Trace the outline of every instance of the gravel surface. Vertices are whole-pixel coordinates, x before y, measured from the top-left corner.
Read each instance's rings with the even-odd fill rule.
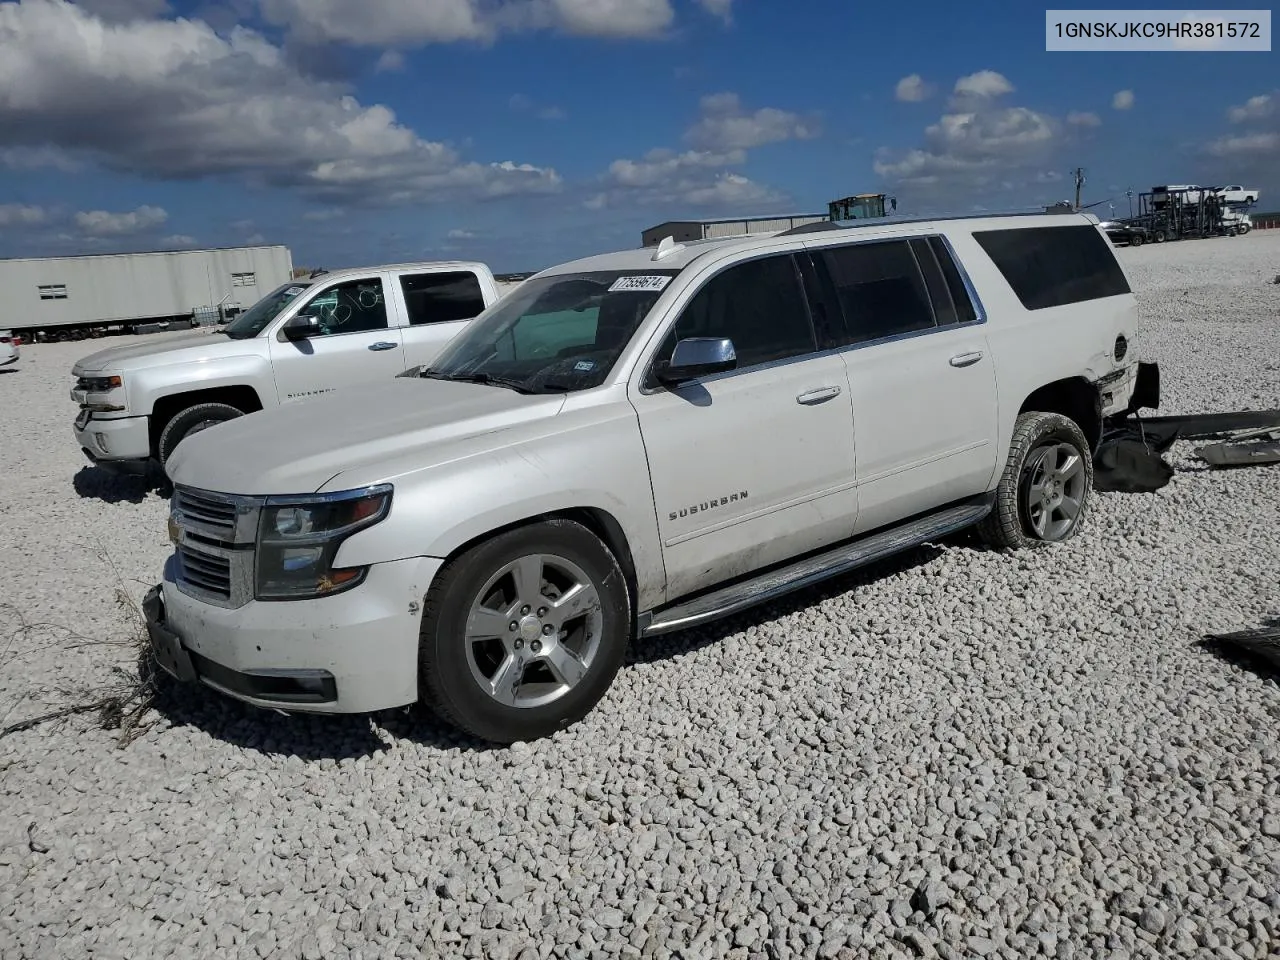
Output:
[[[645,644],[589,719],[548,741],[488,751],[413,713],[320,720],[257,713],[203,692],[163,698],[153,727],[126,748],[88,715],[0,739],[0,957],[15,958],[220,956],[343,957],[1202,957],[1259,959],[1280,954],[1280,692],[1274,679],[1199,647],[1203,633],[1250,627],[1280,613],[1280,466],[1209,473],[1178,444],[1175,481],[1155,495],[1099,495],[1085,533],[1052,551],[1002,556],[964,544],[925,550],[723,624]],[[25,346],[18,371],[0,375],[0,569],[7,575],[0,620],[0,714],[11,722],[67,702],[128,660],[129,623],[114,600],[118,585],[137,601],[167,556],[164,499],[86,468],[70,437],[69,366],[100,343]],[[1142,297],[1144,354],[1162,362],[1166,413],[1280,406],[1280,234],[1122,249]],[[87,645],[48,625],[15,635],[17,614],[98,641]]]

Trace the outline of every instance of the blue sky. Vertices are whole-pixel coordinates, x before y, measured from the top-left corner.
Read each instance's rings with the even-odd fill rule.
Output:
[[[564,259],[638,244],[642,228],[669,219],[825,210],[828,199],[884,189],[913,211],[1014,207],[1070,198],[1070,169],[1086,167],[1085,202],[1113,199],[1118,216],[1128,212],[1124,191],[1168,182],[1237,183],[1263,190],[1262,208],[1280,208],[1280,64],[1275,53],[1046,53],[1043,6],[939,2],[867,6],[832,0],[215,0],[24,0],[0,3],[0,257],[265,242],[289,244],[296,264],[328,267],[406,259],[477,258],[501,271],[538,269]]]

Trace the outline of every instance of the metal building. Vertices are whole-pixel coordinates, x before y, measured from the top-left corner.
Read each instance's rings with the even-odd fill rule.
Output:
[[[669,221],[642,231],[642,247],[656,246],[668,236],[679,242],[783,231],[814,222],[826,221],[830,218],[825,214],[803,214],[768,217],[757,217],[713,219],[693,221]]]
[[[281,244],[244,247],[30,259],[0,259],[0,329],[36,331],[70,327],[86,328],[107,325],[132,326],[145,321],[176,320],[230,306],[245,309],[293,276],[291,251]]]

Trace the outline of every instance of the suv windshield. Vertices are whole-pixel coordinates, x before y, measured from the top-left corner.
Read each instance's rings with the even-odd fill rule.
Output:
[[[526,393],[571,392],[598,386],[610,373],[619,356],[677,270],[570,272],[528,280],[464,330],[420,376],[431,378],[493,384]]]
[[[311,285],[309,281],[295,281],[280,286],[260,300],[223,328],[222,332],[234,339],[246,339],[255,337],[297,297]]]

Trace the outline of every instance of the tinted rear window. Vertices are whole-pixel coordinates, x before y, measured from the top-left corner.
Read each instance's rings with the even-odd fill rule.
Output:
[[[1090,224],[1069,226],[979,231],[973,235],[1007,280],[1022,303],[1029,311],[1131,293],[1130,288],[1105,236]]]
[[[485,308],[483,293],[477,275],[468,271],[407,275],[400,278],[411,325],[452,322],[471,319],[479,315]]]

